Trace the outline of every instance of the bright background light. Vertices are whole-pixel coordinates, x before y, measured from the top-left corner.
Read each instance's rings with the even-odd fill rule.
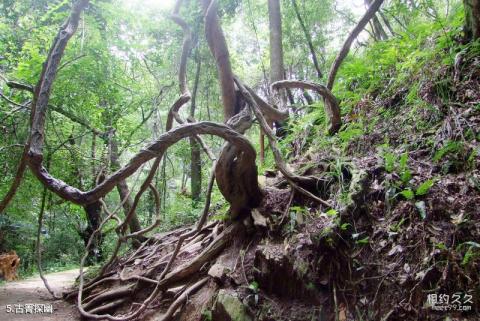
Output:
[[[164,11],[173,10],[173,7],[176,1],[174,0],[121,0],[124,7],[128,9],[132,8],[143,9],[147,11],[154,11],[156,10],[164,12]]]

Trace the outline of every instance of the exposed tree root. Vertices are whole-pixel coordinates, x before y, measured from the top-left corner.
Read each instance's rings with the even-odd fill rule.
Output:
[[[133,289],[133,285],[130,285],[120,288],[113,289],[109,291],[104,292],[98,295],[91,299],[88,303],[84,305],[84,309],[87,310],[92,310],[92,308],[96,308],[97,307],[104,302],[108,301],[109,300],[116,299],[121,297],[128,296],[132,293]]]
[[[116,300],[104,305],[99,306],[91,310],[90,313],[95,314],[99,314],[107,312],[112,310],[120,306],[129,300],[127,299],[129,298],[121,298],[117,300]]]
[[[188,299],[188,296],[199,290],[201,287],[205,285],[208,280],[208,278],[204,278],[199,281],[184,291],[170,306],[165,314],[160,320],[161,321],[169,321],[178,308]]]
[[[156,271],[156,268],[143,270],[143,275],[136,275],[132,277],[122,278],[121,273],[120,276],[109,276],[102,280],[98,280],[95,284],[88,289],[90,291],[96,286],[100,285],[107,280],[117,283],[123,283],[127,282],[127,285],[119,286],[107,291],[102,291],[90,295],[81,301],[83,277],[82,275],[80,281],[81,282],[78,294],[79,302],[79,309],[82,315],[89,318],[97,319],[120,320],[129,320],[139,316],[159,294],[161,292],[165,292],[169,288],[195,275],[206,264],[212,261],[238,233],[242,227],[241,222],[234,222],[215,238],[210,243],[205,249],[191,260],[180,265],[171,272],[168,271],[174,264],[175,259],[179,253],[183,241],[179,242],[174,252],[158,278],[154,280],[148,277]],[[125,296],[134,297],[137,290],[143,288],[137,286],[139,282],[145,282],[156,285],[148,297],[135,312],[125,315],[115,317],[109,314],[97,314],[95,311],[101,312],[111,310],[125,302],[118,303],[116,300],[115,303],[109,301]],[[164,318],[171,316],[186,299],[187,296],[200,288],[205,284],[208,279],[204,278],[183,292],[170,306]],[[187,245],[184,251],[196,244],[204,238],[191,238],[192,245]],[[186,233],[180,236],[180,240],[185,240],[190,233]],[[105,302],[111,302],[104,306],[100,305]],[[198,227],[191,231],[197,233]]]

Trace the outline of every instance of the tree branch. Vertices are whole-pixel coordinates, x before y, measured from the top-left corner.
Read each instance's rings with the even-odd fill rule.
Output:
[[[291,80],[287,80],[283,81],[279,81],[272,84],[272,88],[276,89],[285,88],[295,88],[313,90],[323,97],[325,101],[325,110],[330,122],[329,133],[332,134],[336,132],[340,129],[341,123],[340,107],[336,98],[328,88],[320,84],[316,84],[312,82]]]
[[[88,191],[83,191],[71,186],[60,180],[51,176],[42,164],[41,157],[29,157],[29,166],[36,177],[52,191],[61,197],[77,204],[89,204],[103,197],[115,187],[119,180],[125,179],[130,176],[143,164],[161,154],[174,144],[181,139],[195,135],[208,134],[218,136],[228,141],[233,144],[242,151],[246,162],[251,164],[251,166],[255,166],[255,151],[248,140],[242,135],[225,125],[211,122],[199,122],[192,124],[188,124],[177,127],[161,135],[156,142],[151,144],[142,150],[132,158],[128,164],[114,173],[94,188]]]
[[[366,25],[379,9],[382,4],[383,4],[384,0],[375,0],[370,6],[364,15],[358,23],[351,32],[345,41],[341,49],[337,55],[335,60],[330,70],[326,87],[330,90],[332,90],[335,79],[340,66],[347,55],[353,42],[358,36],[363,29],[364,29]]]

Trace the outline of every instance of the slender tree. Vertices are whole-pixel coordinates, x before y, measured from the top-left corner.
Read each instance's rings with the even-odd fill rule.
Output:
[[[198,142],[192,137],[190,138],[191,154],[190,175],[191,173],[191,196],[194,203],[198,202],[200,198],[202,182],[202,176],[201,159],[200,146]],[[192,94],[192,98],[190,108],[190,117],[194,119],[196,108],[196,98],[198,87],[200,75],[201,67],[201,61],[197,54],[197,64],[194,85]]]
[[[380,8],[384,1],[385,0],[374,0],[371,4],[364,15],[355,27],[350,33],[336,57],[336,58],[330,70],[328,78],[327,87],[330,90],[332,90],[335,80],[338,71],[343,61],[347,56],[350,50],[351,45],[370,20],[376,13]]]
[[[296,0],[292,0],[292,5],[294,9],[297,19],[305,36],[307,43],[312,59],[315,69],[317,73],[317,76],[319,79],[323,77],[323,74],[320,67],[314,46],[313,45],[312,39],[311,35],[304,22],[299,10],[298,5]]]
[[[225,36],[221,28],[217,10],[217,5],[216,1],[208,0],[201,0],[201,4],[205,15],[205,31],[207,42],[216,62],[221,89],[224,113],[224,120],[225,122],[235,114],[236,98],[233,74],[229,57],[229,53],[226,42]]]
[[[130,195],[130,190],[126,181],[127,180],[120,180],[116,186],[121,200],[123,201],[122,205],[126,216],[129,212],[133,210],[132,217],[129,223],[130,232],[132,233],[141,230],[141,226],[135,210],[133,208],[133,203],[132,199]],[[119,157],[118,142],[113,131],[110,136],[110,160],[111,168],[113,172],[121,168]]]
[[[374,14],[371,20],[373,32],[375,36],[376,40],[387,40],[388,36],[383,27],[380,21],[377,16],[377,14]],[[365,5],[366,3],[367,8],[371,6],[372,2],[372,0],[365,0]]]
[[[282,29],[281,8],[279,0],[268,0],[269,30],[270,48],[269,52],[270,58],[270,82],[273,83],[277,81],[283,80],[285,75],[282,36]],[[260,160],[263,164],[265,157],[264,133],[261,129],[260,138]],[[286,102],[286,98],[283,92],[280,92],[280,102],[282,106]],[[270,127],[273,127],[273,121],[267,118],[267,122]]]
[[[270,43],[270,79],[271,83],[285,79],[284,78],[284,63],[283,56],[282,33],[282,28],[281,9],[279,0],[268,0],[269,25]]]
[[[464,28],[465,36],[467,40],[476,40],[480,38],[480,0],[464,0],[465,16],[465,24]]]

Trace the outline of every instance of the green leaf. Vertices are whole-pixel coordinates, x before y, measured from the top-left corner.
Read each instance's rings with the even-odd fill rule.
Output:
[[[259,288],[259,284],[255,281],[251,282],[249,285],[249,289],[250,289],[255,292],[257,292]]]
[[[476,256],[473,247],[469,247],[464,256],[461,263],[462,266],[468,265]]]
[[[407,183],[411,180],[412,176],[410,171],[408,170],[410,169],[406,169],[402,172],[401,179],[403,183]]]
[[[421,196],[426,195],[430,189],[434,184],[434,181],[431,179],[429,179],[421,184],[416,190],[416,195]]]
[[[403,172],[406,168],[407,169],[408,154],[407,153],[403,153],[401,157],[399,163],[401,172],[402,170]]]
[[[463,144],[459,142],[453,141],[448,141],[445,145],[436,152],[432,160],[435,162],[438,162],[448,154],[452,153],[456,153],[460,151],[463,147]]]
[[[445,250],[447,249],[446,245],[442,242],[435,244],[435,246],[436,248],[441,250]]]
[[[343,223],[340,227],[340,229],[344,231],[347,230],[348,227],[352,225],[349,223]]]
[[[464,242],[463,244],[471,246],[471,247],[480,248],[480,244],[472,241],[466,241],[468,242]]]
[[[400,194],[408,200],[413,200],[415,196],[414,192],[410,189],[405,189],[407,190],[403,190]]]
[[[385,167],[386,171],[390,173],[393,172],[395,164],[395,155],[392,153],[388,153],[388,152],[384,154]]]
[[[357,241],[356,240],[356,244],[359,244],[364,245],[369,243],[369,238],[368,236],[364,238]]]
[[[423,201],[418,201],[420,202],[416,202],[415,205],[419,211],[420,215],[423,220],[425,220],[427,215],[426,210],[425,202]]]
[[[334,209],[331,209],[329,210],[325,213],[329,216],[337,216],[338,212]]]

